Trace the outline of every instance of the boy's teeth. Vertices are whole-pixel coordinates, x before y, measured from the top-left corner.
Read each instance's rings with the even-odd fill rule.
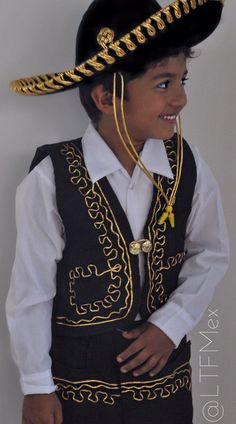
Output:
[[[176,119],[176,115],[160,115],[161,118],[164,119],[172,120]]]

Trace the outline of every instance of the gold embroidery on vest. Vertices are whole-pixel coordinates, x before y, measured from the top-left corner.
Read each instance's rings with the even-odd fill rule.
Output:
[[[86,269],[79,266],[69,271],[69,301],[78,316],[78,320],[72,320],[65,316],[57,316],[57,324],[71,327],[92,325],[119,320],[124,318],[129,314],[133,301],[133,287],[131,266],[129,257],[128,248],[120,229],[108,202],[99,184],[92,184],[85,166],[83,166],[82,155],[73,143],[69,144],[65,144],[61,152],[65,157],[68,164],[68,171],[71,176],[71,183],[77,187],[79,192],[83,196],[89,215],[98,234],[98,241],[102,248],[103,253],[107,263],[107,270],[99,270],[95,264],[88,264]],[[98,277],[108,274],[110,283],[107,289],[107,295],[102,299],[97,299],[96,302],[77,305],[76,298],[76,289],[77,280],[81,274],[84,278],[88,278],[93,275]],[[122,290],[125,298],[122,306],[115,310],[113,304],[119,301],[122,294]],[[117,241],[115,244],[116,248],[109,237],[109,233],[116,237]],[[89,314],[98,313],[91,318],[85,316]],[[117,248],[120,252],[121,264],[118,261],[119,254]],[[106,211],[103,214],[102,210]],[[124,274],[120,275],[121,271]]]
[[[75,270],[70,270],[70,280],[69,284],[70,288],[70,305],[75,307],[77,315],[84,315],[90,312],[99,312],[103,308],[111,308],[115,302],[119,300],[121,295],[120,291],[115,284],[109,284],[107,291],[108,295],[103,298],[105,299],[95,301],[92,303],[77,305],[75,288],[77,284],[77,280],[82,277],[85,278],[89,278],[93,275],[99,277],[109,274],[109,278],[112,280],[116,279],[114,273],[119,273],[121,270],[121,264],[117,264],[110,268],[102,272],[99,272],[97,267],[93,264],[89,264],[86,271],[81,267],[76,267]],[[119,276],[117,276],[117,280],[119,280],[119,287],[121,287],[121,280]]]
[[[157,193],[156,203],[153,212],[151,220],[148,226],[148,238],[153,242],[153,249],[148,255],[147,259],[149,279],[149,287],[146,301],[147,309],[152,314],[156,309],[155,303],[157,298],[160,304],[162,304],[166,302],[168,298],[163,283],[163,277],[164,263],[163,261],[165,252],[166,238],[165,232],[166,230],[166,221],[161,225],[157,224],[159,218],[159,212],[163,210],[164,206],[160,199],[159,193]],[[173,140],[167,140],[165,143],[166,150],[173,174],[175,177],[176,169],[176,160],[177,158],[175,148],[175,144]],[[167,181],[169,186],[166,192],[167,196],[170,196],[174,184],[174,180],[168,179]],[[164,179],[159,177],[158,177],[160,183]],[[177,261],[175,265],[177,265]]]
[[[160,271],[164,270],[168,270],[174,267],[183,262],[186,255],[186,252],[181,252],[183,253],[179,253],[174,256],[169,257],[166,262],[166,265],[159,265],[161,266],[157,269]]]
[[[154,378],[146,381],[133,381],[121,382],[120,384],[112,383],[102,380],[95,380],[91,379],[87,380],[73,381],[68,380],[58,377],[54,377],[54,382],[57,386],[57,390],[65,401],[71,400],[79,404],[88,401],[94,403],[102,402],[113,406],[120,397],[131,397],[133,401],[153,400],[157,398],[167,398],[172,395],[173,395],[180,389],[184,388],[191,392],[191,367],[188,361],[177,368],[170,374],[158,379]]]

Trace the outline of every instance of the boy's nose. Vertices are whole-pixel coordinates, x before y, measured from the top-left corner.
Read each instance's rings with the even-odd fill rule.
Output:
[[[187,96],[186,94],[183,86],[179,87],[181,88],[175,90],[175,92],[172,97],[171,100],[171,104],[173,108],[182,109],[183,109],[187,102]]]

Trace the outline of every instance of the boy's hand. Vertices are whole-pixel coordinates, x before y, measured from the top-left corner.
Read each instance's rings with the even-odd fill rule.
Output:
[[[131,356],[135,355],[136,356],[121,367],[121,372],[125,372],[132,371],[134,368],[139,367],[132,373],[135,377],[148,372],[151,377],[158,374],[165,365],[168,359],[175,347],[174,343],[170,339],[162,330],[152,323],[147,322],[132,330],[122,333],[123,336],[128,339],[136,339],[128,348],[118,355],[116,359],[120,363],[127,360]]]
[[[24,398],[23,407],[22,424],[62,424],[63,420],[61,404],[55,393],[49,394],[39,394],[25,395]]]

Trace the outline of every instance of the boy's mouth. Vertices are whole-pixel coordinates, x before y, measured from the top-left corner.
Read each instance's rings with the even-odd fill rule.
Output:
[[[164,120],[172,121],[172,122],[176,120],[177,116],[178,115],[159,115],[160,118]]]

